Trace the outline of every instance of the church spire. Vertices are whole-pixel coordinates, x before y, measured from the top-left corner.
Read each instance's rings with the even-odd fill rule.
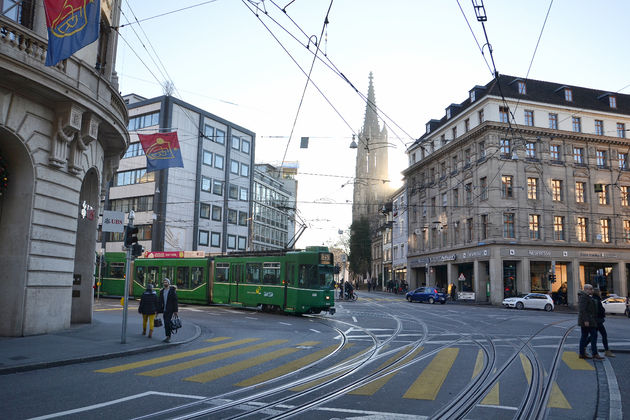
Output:
[[[373,73],[370,71],[369,78],[369,82],[367,99],[364,123],[362,131],[363,137],[368,145],[371,138],[380,134],[380,128],[378,122],[378,117],[377,113],[373,81]]]

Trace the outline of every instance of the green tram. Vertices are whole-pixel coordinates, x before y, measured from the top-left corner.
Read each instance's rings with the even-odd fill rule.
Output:
[[[334,315],[334,267],[333,254],[325,247],[307,247],[306,250],[232,253],[225,255],[204,256],[200,253],[189,258],[182,257],[189,253],[177,252],[145,252],[145,257],[135,259],[133,269],[133,281],[130,287],[130,296],[139,297],[143,292],[148,282],[160,288],[163,278],[168,277],[177,288],[178,300],[183,303],[202,304],[224,304],[242,307],[259,307],[264,311],[279,311],[298,314],[328,312]],[[110,279],[104,279],[102,289],[108,293],[114,288],[107,285]]]

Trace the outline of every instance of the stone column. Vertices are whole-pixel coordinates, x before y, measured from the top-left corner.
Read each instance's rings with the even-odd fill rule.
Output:
[[[446,283],[447,289],[449,284],[453,284],[458,285],[457,280],[457,269],[452,262],[448,262],[447,265],[447,285]],[[457,291],[459,292],[459,285]]]
[[[615,293],[620,296],[627,296],[628,292],[627,272],[626,267],[626,261],[618,261],[615,265],[613,269],[613,279],[614,283],[613,288]]]
[[[570,263],[567,264],[567,296],[568,306],[572,308],[577,308],[577,294],[581,288],[580,286],[579,271],[579,259],[572,259]]]
[[[475,293],[475,302],[481,302],[485,301],[485,288],[486,287],[482,288],[482,283],[486,284],[482,280],[480,276],[480,265],[478,260],[473,261],[473,281],[472,286]]]
[[[426,280],[426,286],[435,286],[436,282],[436,271],[435,267],[429,266],[429,267]]]
[[[500,256],[493,256],[489,262],[490,268],[489,266],[490,282],[491,283],[490,290],[490,302],[495,305],[500,305],[504,297],[503,282],[503,262]]]
[[[531,293],[531,284],[530,263],[530,259],[525,257],[518,263],[519,266],[517,270],[518,275],[517,282],[517,289],[519,293]]]

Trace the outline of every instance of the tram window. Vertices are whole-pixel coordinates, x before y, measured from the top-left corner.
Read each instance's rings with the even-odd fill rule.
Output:
[[[203,275],[204,269],[201,267],[191,267],[191,288],[195,288],[200,286],[203,284],[204,280],[204,273]]]
[[[307,265],[300,265],[299,274],[299,281],[298,286],[307,288],[317,286],[317,265],[305,264]]]
[[[116,262],[112,262],[111,264],[110,262],[110,277],[115,278],[124,278],[125,274],[125,263]]]
[[[176,271],[177,273],[175,280],[175,283],[178,289],[190,289],[189,267],[177,267]]]
[[[158,278],[159,268],[155,266],[145,267],[145,274],[144,278],[145,284],[146,286],[146,282],[150,282],[155,287],[159,287],[161,284]],[[140,268],[142,267],[138,267],[136,268]]]
[[[215,282],[228,282],[229,280],[229,264],[223,263],[217,263],[215,271]]]
[[[263,272],[263,284],[268,284],[275,285],[280,284],[280,263],[264,263]]]
[[[247,263],[246,266],[246,283],[255,284],[260,284],[261,282],[260,276],[261,268],[261,264],[257,263]]]
[[[145,267],[141,266],[137,267],[136,266],[136,271],[135,280],[139,283],[144,286],[146,286],[145,281]]]
[[[171,283],[171,285],[175,285],[175,282],[173,272],[173,267],[161,267],[161,279],[164,280],[164,278],[169,278]]]

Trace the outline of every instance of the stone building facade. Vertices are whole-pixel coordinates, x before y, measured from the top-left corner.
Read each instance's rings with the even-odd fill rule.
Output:
[[[0,161],[7,173],[7,187],[0,196],[0,282],[3,291],[0,296],[0,336],[22,336],[45,333],[69,327],[71,323],[91,323],[92,314],[95,249],[99,201],[129,142],[127,130],[127,111],[119,93],[114,69],[117,36],[109,27],[118,25],[120,5],[118,0],[101,0],[101,33],[98,40],[54,66],[46,67],[47,34],[45,12],[41,1],[16,2],[0,13]]]
[[[506,296],[533,291],[553,293],[566,284],[569,305],[575,304],[579,288],[585,283],[592,283],[625,297],[629,290],[630,234],[630,176],[628,160],[630,145],[627,136],[630,125],[630,96],[606,91],[502,75],[483,86],[475,86],[465,101],[450,105],[441,119],[428,121],[425,134],[408,149],[409,166],[404,172],[409,200],[409,248],[408,267],[411,287],[425,284],[445,287],[454,283],[465,298],[497,304]]]

